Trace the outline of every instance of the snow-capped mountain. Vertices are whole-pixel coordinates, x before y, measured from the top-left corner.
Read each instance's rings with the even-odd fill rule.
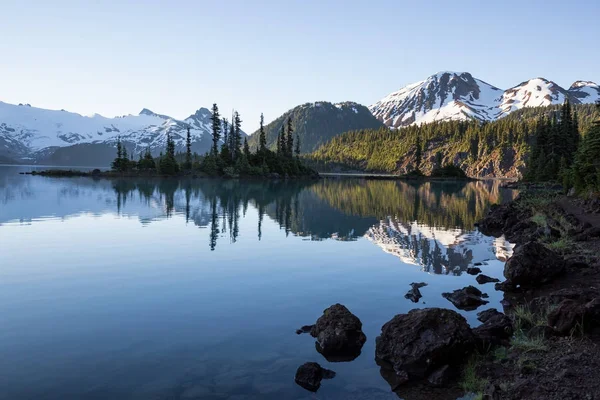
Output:
[[[369,107],[370,111],[387,126],[399,127],[436,121],[477,119],[484,121],[490,121],[498,119],[524,107],[532,107],[562,104],[567,97],[574,104],[584,104],[593,103],[600,99],[600,87],[591,81],[577,81],[568,90],[551,81],[541,78],[531,79],[507,90],[502,90],[474,77],[468,72],[440,72],[424,80],[407,86],[396,92],[392,93]]]
[[[185,147],[185,137],[189,126],[194,150],[200,153],[207,151],[211,142],[211,112],[203,107],[184,120],[180,120],[153,112],[145,108],[137,115],[128,115],[120,117],[109,118],[96,114],[92,116],[85,116],[75,113],[37,108],[29,105],[14,105],[0,102],[0,154],[17,161],[25,159],[36,161],[52,160],[52,156],[57,154],[67,163],[81,165],[76,154],[86,148],[87,155],[95,149],[99,153],[110,153],[105,149],[114,147],[119,136],[130,151],[137,154],[148,148],[154,153],[164,150],[168,133],[174,138],[178,151]],[[110,158],[106,160],[100,159],[96,162],[109,162]]]

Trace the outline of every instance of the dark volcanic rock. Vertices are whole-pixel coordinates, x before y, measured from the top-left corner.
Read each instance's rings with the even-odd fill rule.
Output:
[[[532,215],[529,210],[523,210],[517,207],[518,200],[502,205],[493,205],[484,219],[477,224],[480,231],[486,235],[498,237],[504,234],[510,242],[519,244],[533,239],[539,237],[538,226],[534,222],[530,221]]]
[[[301,334],[306,333],[310,333],[314,325],[305,325],[298,329],[296,330],[296,334],[300,335]]]
[[[490,309],[478,314],[478,319],[484,323],[473,330],[473,333],[477,339],[482,348],[486,348],[486,344],[493,344],[497,345],[502,344],[508,344],[508,341],[513,333],[513,329],[512,320],[504,314],[494,309]]]
[[[483,271],[480,268],[476,267],[468,267],[466,271],[468,273],[466,274],[475,275],[479,274]]]
[[[476,281],[480,284],[493,283],[500,282],[500,280],[496,278],[492,278],[486,275],[482,274],[476,277]]]
[[[351,361],[360,355],[362,347],[366,341],[366,337],[362,330],[362,324],[358,317],[354,315],[344,306],[340,304],[335,304],[325,310],[323,315],[319,318],[311,330],[311,335],[317,339],[316,345],[317,351],[323,355],[329,362],[347,361]]]
[[[512,257],[506,262],[504,270],[504,275],[507,280],[506,288],[511,286],[528,287],[536,287],[552,280],[564,271],[565,265],[563,258],[559,255],[537,242],[528,242],[517,248]]]
[[[376,339],[376,360],[383,370],[394,374],[396,386],[412,381],[424,380],[429,378],[437,384],[446,375],[442,369],[446,366],[455,366],[463,362],[474,347],[475,339],[464,317],[452,310],[433,308],[412,310],[407,314],[399,314],[382,326],[382,334]]]
[[[298,368],[295,377],[295,382],[303,388],[312,392],[316,392],[320,387],[322,379],[331,379],[336,376],[334,371],[333,371],[322,368],[318,363],[312,362],[307,362]]]
[[[405,296],[405,298],[410,300],[414,303],[417,303],[422,297],[422,295],[419,289],[422,287],[427,286],[427,283],[422,282],[420,283],[411,283],[412,288],[409,290]]]
[[[556,333],[560,335],[569,335],[577,329],[582,331],[587,331],[600,326],[600,298],[596,298],[588,302],[581,300],[564,299],[548,316],[548,325],[553,328]]]
[[[465,310],[469,311],[474,310],[480,306],[489,303],[481,298],[485,296],[483,293],[473,286],[469,286],[462,289],[458,289],[451,293],[443,293],[442,296],[454,304],[458,309]]]
[[[499,311],[494,308],[486,310],[477,313],[477,318],[480,322],[484,323],[488,320],[496,315],[501,314]]]
[[[448,384],[452,377],[453,377],[452,370],[449,365],[445,365],[431,373],[427,379],[430,384],[435,387],[442,387]]]

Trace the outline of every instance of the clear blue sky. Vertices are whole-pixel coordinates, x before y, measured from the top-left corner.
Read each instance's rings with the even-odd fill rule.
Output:
[[[3,0],[0,9],[0,101],[30,103],[35,106],[90,114],[95,112],[108,116],[138,113],[143,107],[178,118],[184,118],[202,106],[209,107],[216,101],[225,115],[235,108],[242,114],[245,130],[254,131],[261,111],[268,122],[299,103],[319,100],[336,101],[352,100],[368,105],[409,83],[415,82],[441,70],[464,71],[504,89],[534,77],[543,76],[567,87],[576,79],[600,81],[600,0],[415,1],[387,0],[354,1],[300,0],[230,1],[86,0]]]

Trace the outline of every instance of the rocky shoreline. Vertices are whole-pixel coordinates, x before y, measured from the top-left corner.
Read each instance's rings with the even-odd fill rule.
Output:
[[[495,309],[487,309],[476,314],[482,324],[474,328],[470,327],[465,318],[452,309],[434,308],[414,309],[405,314],[398,314],[382,326],[381,334],[376,338],[375,359],[380,368],[381,376],[389,383],[391,390],[404,399],[455,399],[470,394],[472,399],[562,399],[600,399],[600,274],[600,202],[592,200],[586,202],[546,190],[522,193],[514,202],[494,206],[478,227],[484,234],[498,237],[504,236],[515,245],[514,253],[506,262],[504,272],[505,282],[482,275],[480,269],[473,265],[469,273],[477,276],[479,285],[495,283],[495,289],[504,292],[503,313]],[[362,332],[360,320],[341,304],[326,309],[315,325],[304,325],[297,333],[309,333],[317,339],[316,350],[331,362],[349,362],[359,355],[366,338]],[[474,310],[486,304],[487,294],[472,286],[441,294],[459,310]],[[295,381],[309,391],[317,391],[322,379],[331,379],[335,374],[313,362],[299,367]],[[418,290],[426,283],[413,283],[405,298],[417,302],[422,294]]]
[[[527,191],[510,203],[493,207],[478,227],[485,235],[503,236],[516,245],[514,255],[507,261],[504,272],[506,281],[495,285],[497,289],[504,291],[504,311],[512,317],[515,333],[508,347],[482,356],[475,368],[478,379],[485,383],[483,399],[600,399],[600,236],[600,216],[594,199],[586,201],[561,195],[555,191]]]
[[[97,179],[104,178],[165,178],[170,179],[187,178],[196,179],[200,178],[221,179],[233,179],[264,180],[317,180],[321,178],[316,172],[315,175],[283,176],[277,173],[272,173],[263,176],[249,175],[242,175],[234,177],[230,177],[213,175],[209,175],[201,172],[184,174],[182,173],[175,175],[164,175],[153,172],[126,172],[104,171],[97,169],[89,171],[58,169],[26,172],[20,172],[20,174],[25,175],[39,176],[59,178],[85,177],[89,177]]]

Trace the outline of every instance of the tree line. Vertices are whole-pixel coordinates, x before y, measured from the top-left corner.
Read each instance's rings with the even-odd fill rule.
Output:
[[[316,172],[305,165],[300,158],[300,138],[294,131],[292,119],[288,118],[287,123],[282,128],[278,138],[276,151],[268,150],[264,122],[264,115],[260,116],[259,143],[255,151],[251,151],[246,137],[243,137],[241,126],[242,121],[239,113],[234,111],[230,121],[220,114],[216,102],[212,108],[211,124],[212,144],[211,150],[202,156],[192,153],[192,142],[189,126],[187,129],[185,153],[176,153],[175,143],[170,133],[167,133],[165,149],[158,157],[154,157],[149,148],[135,161],[132,154],[128,155],[120,137],[117,140],[117,154],[111,166],[113,171],[119,173],[134,173],[155,174],[173,176],[199,173],[210,176],[233,177],[245,176],[266,177],[279,177],[316,176]]]
[[[374,130],[360,130],[347,132],[334,138],[311,154],[304,156],[310,165],[320,170],[357,170],[388,173],[414,173],[435,174],[436,170],[441,174],[456,173],[459,168],[474,176],[489,175],[493,168],[512,171],[528,180],[560,180],[565,176],[569,176],[566,182],[585,186],[595,179],[588,176],[595,167],[592,161],[595,154],[594,132],[597,127],[593,121],[600,119],[600,110],[594,105],[572,105],[568,103],[546,107],[526,108],[493,122],[469,121],[445,121],[394,129],[384,127]],[[576,163],[580,168],[571,169]]]

